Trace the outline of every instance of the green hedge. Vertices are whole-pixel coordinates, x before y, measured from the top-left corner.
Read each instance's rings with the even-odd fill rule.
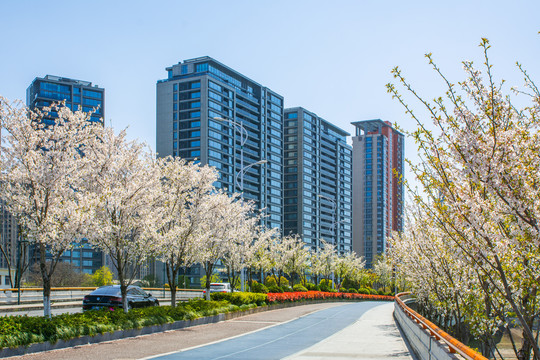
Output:
[[[130,310],[127,314],[120,309],[113,311],[103,310],[72,314],[61,314],[51,318],[22,316],[8,316],[0,317],[0,348],[9,347],[15,347],[28,344],[48,341],[54,343],[60,339],[65,340],[87,335],[91,336],[113,331],[140,328],[146,326],[170,323],[181,320],[191,320],[201,317],[236,311],[245,307],[234,305],[226,301],[208,301],[197,299],[184,303],[180,303],[175,309],[169,306],[151,307]]]
[[[259,306],[266,304],[267,296],[266,294],[246,292],[240,292],[224,293],[216,292],[211,294],[211,299],[217,301],[224,300],[234,305],[240,306],[243,305],[255,304]]]

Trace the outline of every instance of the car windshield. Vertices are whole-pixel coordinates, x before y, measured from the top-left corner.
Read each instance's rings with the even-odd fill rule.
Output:
[[[92,295],[116,295],[120,294],[120,288],[116,287],[104,287],[102,288],[96,289],[95,291],[90,294]]]
[[[225,285],[221,284],[212,284],[209,286],[213,289],[225,289],[226,287]]]

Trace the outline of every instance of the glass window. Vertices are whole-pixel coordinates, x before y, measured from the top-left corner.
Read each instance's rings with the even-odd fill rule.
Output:
[[[102,99],[102,93],[97,91],[90,90],[84,89],[83,91],[83,95],[86,97],[91,97],[95,98]]]

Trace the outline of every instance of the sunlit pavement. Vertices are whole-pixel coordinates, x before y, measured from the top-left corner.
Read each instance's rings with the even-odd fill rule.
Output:
[[[393,315],[394,303],[386,303],[365,312],[356,322],[313,346],[286,358],[288,360],[345,359],[387,359],[389,358],[398,360],[405,359],[415,359],[407,347],[394,321]]]

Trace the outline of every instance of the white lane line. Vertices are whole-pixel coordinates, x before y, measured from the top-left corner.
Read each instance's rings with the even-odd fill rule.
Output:
[[[262,328],[245,333],[240,334],[226,338],[203,344],[198,345],[180,350],[177,350],[160,354],[137,359],[138,360],[146,360],[153,359],[173,354],[187,351],[195,349],[202,347],[211,345],[230,340],[254,333],[264,330],[299,319],[300,318],[310,315],[319,311],[325,310],[334,307],[330,307],[324,309],[314,310],[305,314],[291,319],[283,322],[279,322]],[[348,303],[340,304],[335,307],[347,305]],[[235,320],[227,320],[232,322]],[[172,331],[177,331],[176,329]]]

